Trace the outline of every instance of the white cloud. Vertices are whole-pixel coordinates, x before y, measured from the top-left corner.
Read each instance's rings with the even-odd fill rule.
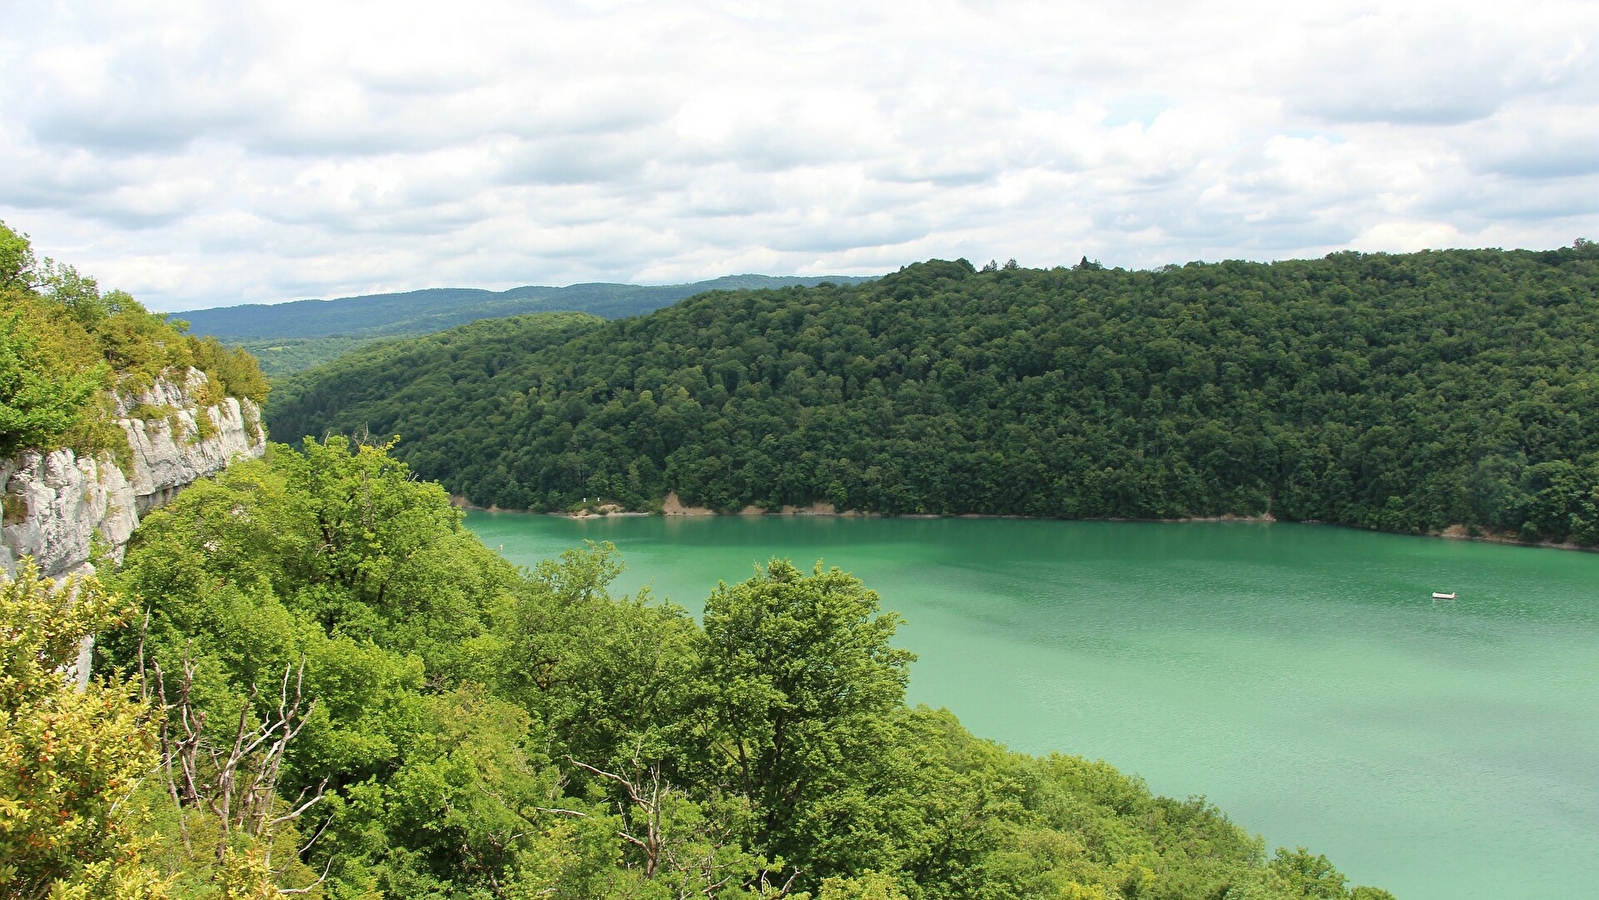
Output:
[[[1355,248],[1400,252],[1411,252],[1429,248],[1458,246],[1463,237],[1457,228],[1447,222],[1429,221],[1385,221],[1369,228],[1351,242]]]
[[[1139,1],[1111,4],[1025,0],[882,2],[519,2],[507,0],[357,4],[334,0],[221,4],[94,2],[25,5],[8,13],[0,60],[0,218],[32,235],[40,250],[167,309],[444,285],[503,286],[595,280],[681,281],[736,272],[877,273],[932,255],[1069,264],[1083,254],[1121,265],[1469,245],[1549,246],[1599,234],[1599,6],[1574,0],[1381,4]]]

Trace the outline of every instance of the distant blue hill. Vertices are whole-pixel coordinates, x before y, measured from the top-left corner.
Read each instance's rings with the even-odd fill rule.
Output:
[[[271,305],[257,304],[186,311],[173,316],[189,322],[191,334],[212,335],[229,343],[338,337],[367,339],[428,334],[477,320],[541,312],[576,311],[614,319],[645,313],[707,291],[813,286],[825,282],[847,285],[873,280],[868,277],[840,276],[802,277],[753,275],[745,274],[686,284],[650,286],[609,283],[578,284],[564,287],[526,286],[499,292],[465,288],[443,288],[322,300],[304,300]]]

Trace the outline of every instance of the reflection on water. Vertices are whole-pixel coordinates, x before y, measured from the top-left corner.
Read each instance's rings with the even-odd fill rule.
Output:
[[[911,700],[953,709],[973,732],[1030,752],[1062,751],[1106,759],[1175,797],[1202,793],[1272,845],[1305,845],[1326,854],[1356,882],[1385,886],[1404,900],[1587,897],[1599,874],[1599,555],[1377,534],[1329,527],[1240,523],[1179,524],[764,517],[571,519],[471,512],[466,523],[517,563],[530,564],[588,540],[614,540],[629,565],[617,587],[630,592],[644,586],[697,612],[717,581],[746,579],[756,562],[780,555],[806,566],[820,558],[858,575],[909,622],[897,641],[921,656],[912,671]],[[1458,592],[1455,601],[1431,601],[1434,590]]]

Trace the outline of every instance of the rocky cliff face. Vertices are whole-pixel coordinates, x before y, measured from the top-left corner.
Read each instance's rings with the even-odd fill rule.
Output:
[[[43,573],[56,577],[91,571],[90,552],[97,534],[113,558],[119,561],[139,517],[170,499],[181,487],[226,468],[236,457],[261,457],[266,445],[259,410],[252,401],[227,398],[215,405],[200,408],[196,399],[207,383],[206,375],[191,368],[183,383],[160,380],[148,392],[118,397],[118,422],[127,434],[131,454],[127,472],[108,457],[80,458],[70,448],[47,453],[29,452],[0,462],[0,494],[4,501],[4,523],[0,535],[0,568],[13,577],[20,556],[33,555]]]

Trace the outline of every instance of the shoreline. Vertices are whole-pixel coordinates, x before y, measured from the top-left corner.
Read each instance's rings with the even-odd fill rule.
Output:
[[[1116,517],[1094,518],[1065,518],[1008,514],[963,513],[957,514],[914,513],[896,514],[856,510],[839,511],[830,503],[816,503],[806,507],[786,506],[776,511],[750,505],[736,511],[718,511],[703,507],[684,506],[675,492],[669,492],[662,502],[661,511],[629,511],[616,504],[602,504],[597,511],[553,512],[539,513],[524,509],[506,509],[495,506],[483,507],[472,504],[462,495],[450,495],[451,504],[459,509],[485,512],[556,516],[577,520],[658,516],[664,518],[795,516],[800,517],[923,519],[1003,519],[1040,521],[1123,522],[1157,524],[1216,523],[1274,524],[1280,521],[1269,513],[1252,516],[1232,514],[1156,519]],[[1411,532],[1389,532],[1342,523],[1306,520],[1287,524],[1321,525],[1376,533],[1582,552],[1599,552],[1599,547],[1590,547],[1568,542],[1529,542],[1501,534],[1486,532],[1472,533],[1463,525],[1452,525],[1441,531]]]

